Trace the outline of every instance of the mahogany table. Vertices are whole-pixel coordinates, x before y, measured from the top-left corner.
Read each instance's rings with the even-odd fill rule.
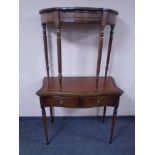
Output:
[[[47,123],[46,116],[45,107],[50,107],[51,121],[53,122],[54,118],[52,110],[53,106],[54,107],[81,108],[104,107],[103,114],[103,122],[104,120],[107,106],[114,107],[111,130],[110,133],[110,138],[109,143],[112,143],[112,140],[114,131],[115,121],[119,104],[119,99],[123,92],[122,90],[117,87],[115,83],[113,78],[107,75],[110,58],[111,49],[112,45],[113,35],[114,28],[116,24],[116,17],[118,14],[117,10],[98,8],[77,7],[71,8],[66,7],[60,8],[52,8],[44,9],[39,12],[41,16],[41,22],[43,30],[43,37],[45,57],[47,74],[47,77],[44,77],[43,82],[43,87],[35,93],[40,97],[40,103],[42,111],[43,124],[45,135],[46,144],[49,144],[48,135]],[[65,23],[78,23],[89,24],[96,24],[99,28],[99,33],[98,54],[96,70],[96,76],[92,77],[63,77],[62,74],[61,41],[61,26]],[[49,67],[48,50],[46,30],[48,24],[50,27],[50,23],[54,23],[56,27],[57,33],[57,44],[58,66],[58,77],[50,77],[49,72]],[[106,64],[105,69],[105,75],[100,77],[100,68],[102,52],[103,41],[104,35],[104,29],[107,24],[111,28],[110,32],[109,41],[107,52]]]

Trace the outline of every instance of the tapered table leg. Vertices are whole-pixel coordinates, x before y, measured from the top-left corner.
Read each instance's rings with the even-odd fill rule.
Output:
[[[115,107],[113,112],[112,123],[110,137],[109,144],[113,143],[112,142],[113,136],[115,125],[116,118],[117,114],[117,107]]]
[[[102,120],[104,124],[106,112],[106,106],[104,106],[103,115],[103,119]]]
[[[55,122],[54,121],[53,110],[53,109],[54,108],[50,107],[50,113],[51,123]]]
[[[48,138],[48,134],[47,123],[46,116],[46,112],[44,107],[42,107],[42,115],[43,125],[45,136],[46,143],[48,146],[49,143]]]

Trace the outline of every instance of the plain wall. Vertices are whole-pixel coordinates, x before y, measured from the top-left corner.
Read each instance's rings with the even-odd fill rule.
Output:
[[[111,56],[111,61],[108,75],[113,76],[118,87],[120,87],[124,92],[120,99],[120,105],[118,111],[118,115],[135,115],[134,78],[134,32],[134,0],[84,0],[86,1],[80,0],[20,0],[20,50],[20,89],[20,116],[40,116],[41,112],[39,100],[38,96],[36,95],[36,91],[41,87],[43,78],[46,74],[43,45],[42,34],[42,30],[40,20],[39,10],[44,8],[55,7],[73,7],[77,6],[84,7],[97,7],[114,9],[119,11],[116,28],[115,28],[113,44]],[[91,76],[95,75],[96,68],[97,54],[99,27],[96,25],[65,25],[62,29],[62,51],[63,73],[64,76]],[[54,116],[81,116],[102,115],[103,111],[103,107],[99,108],[76,109],[60,108],[54,108]],[[51,61],[50,62],[52,76],[57,76],[56,37],[55,33],[56,29],[52,26],[49,30],[48,37]],[[101,65],[101,75],[104,75],[105,61],[105,57],[109,33],[109,28],[106,26],[104,45],[102,59],[104,61]],[[112,115],[112,108],[107,108],[107,115]],[[47,111],[48,115],[49,111]]]

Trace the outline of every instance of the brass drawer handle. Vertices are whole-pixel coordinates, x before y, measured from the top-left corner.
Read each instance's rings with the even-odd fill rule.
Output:
[[[62,105],[63,104],[63,100],[61,100],[58,102]]]

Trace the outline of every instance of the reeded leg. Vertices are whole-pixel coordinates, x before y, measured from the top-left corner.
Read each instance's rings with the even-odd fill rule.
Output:
[[[55,122],[54,121],[53,110],[53,109],[54,108],[50,107],[50,111],[51,123]]]
[[[48,138],[48,134],[47,123],[46,116],[45,107],[42,107],[42,115],[43,125],[45,136],[46,143],[48,146],[49,143]]]
[[[109,144],[113,143],[112,142],[113,136],[115,125],[116,118],[117,114],[117,107],[115,107],[113,112],[112,123],[110,137]]]
[[[102,120],[104,124],[106,112],[106,106],[104,106],[103,116],[103,120]]]

